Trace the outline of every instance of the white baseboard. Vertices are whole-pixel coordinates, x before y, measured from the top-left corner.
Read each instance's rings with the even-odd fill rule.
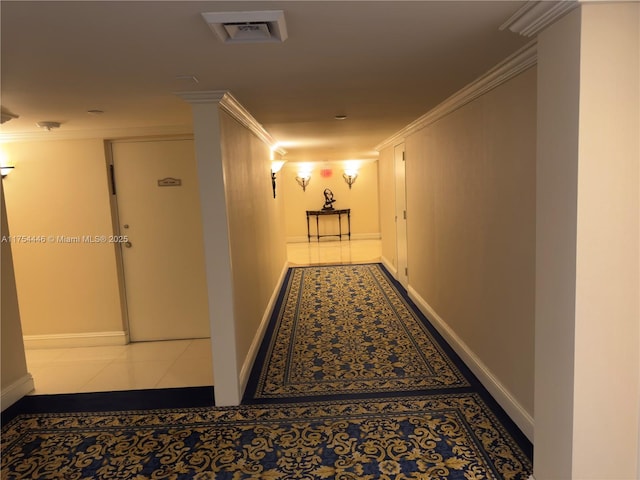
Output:
[[[2,389],[0,400],[1,409],[3,411],[15,403],[23,397],[34,390],[35,387],[33,378],[30,373],[27,373],[19,379],[8,386]]]
[[[480,381],[493,397],[528,438],[532,443],[534,435],[534,419],[519,403],[507,389],[481,360],[419,294],[409,285],[408,292],[409,296],[426,316],[432,321],[434,326]]]
[[[254,336],[253,340],[241,369],[239,382],[240,388],[240,399],[244,394],[249,378],[251,371],[268,326],[271,316],[271,314],[277,300],[278,295],[280,291],[286,274],[290,265],[286,262],[278,280],[276,286],[268,303],[257,331]]]
[[[26,335],[23,337],[25,349],[69,348],[81,347],[125,345],[129,343],[129,337],[127,332],[123,331],[108,331],[106,332],[95,332],[79,333],[57,334],[33,335]]]
[[[381,261],[384,266],[395,279],[397,280],[397,270],[395,266],[386,257],[382,256]]]

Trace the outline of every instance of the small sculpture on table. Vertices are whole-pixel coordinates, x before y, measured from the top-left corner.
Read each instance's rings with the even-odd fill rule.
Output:
[[[327,188],[324,191],[325,202],[323,208],[322,206],[322,210],[332,210],[334,209],[333,204],[336,200],[333,198],[333,194],[331,190]]]

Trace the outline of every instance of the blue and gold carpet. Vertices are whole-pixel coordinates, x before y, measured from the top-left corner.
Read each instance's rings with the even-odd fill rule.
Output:
[[[258,359],[249,391],[253,398],[259,399],[394,392],[409,392],[467,387],[469,383],[434,336],[437,335],[410,305],[379,264],[292,268],[285,282],[284,296]]]
[[[1,480],[38,479],[103,480],[110,479],[187,479],[344,480],[371,479],[526,480],[532,472],[532,446],[411,302],[404,291],[379,264],[293,268],[287,274],[247,389],[242,407],[206,407],[212,389],[137,392],[73,396],[27,397],[3,414]]]
[[[477,479],[526,479],[531,463],[476,394],[449,394],[388,400],[337,401],[278,405],[126,412],[24,415],[16,418],[2,430],[2,479],[8,479],[210,479]]]

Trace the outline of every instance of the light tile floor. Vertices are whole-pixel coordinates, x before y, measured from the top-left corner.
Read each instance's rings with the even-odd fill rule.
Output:
[[[381,255],[381,240],[354,240],[348,241],[345,240],[341,241],[314,241],[302,243],[291,243],[287,244],[287,255],[289,263],[293,265],[306,265],[325,264],[348,263],[361,263],[376,262],[380,261]]]
[[[209,339],[193,339],[156,342],[147,342],[133,343],[122,346],[109,346],[55,349],[38,349],[26,350],[28,368],[33,377],[36,388],[33,394],[77,393],[213,385],[212,355]]]
[[[34,379],[36,389],[32,394],[56,394],[180,387],[214,385],[210,339],[194,339],[173,341],[132,343],[127,345],[60,349],[34,349],[26,351],[28,368]],[[378,262],[381,256],[381,240],[352,240],[348,241],[327,241],[304,243],[292,243],[287,245],[287,255],[289,263],[294,266],[321,264]]]

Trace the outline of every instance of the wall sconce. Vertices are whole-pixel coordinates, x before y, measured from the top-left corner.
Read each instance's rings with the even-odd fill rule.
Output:
[[[275,200],[276,196],[276,175],[281,169],[285,162],[284,160],[280,160],[276,161],[272,161],[271,164],[271,177],[273,193],[273,197]]]
[[[6,165],[5,166],[1,166],[0,169],[1,177],[4,178],[14,169],[14,166]]]
[[[296,178],[297,183],[302,187],[304,193],[305,190],[306,192],[306,188],[309,184],[311,175],[309,172],[299,172],[297,177]]]
[[[304,193],[306,191],[306,187],[309,185],[312,171],[314,167],[312,163],[307,162],[301,163],[297,165],[298,169],[297,172],[296,181],[302,188]]]
[[[355,182],[358,176],[357,170],[345,170],[343,174],[343,177],[345,181],[348,185],[351,190],[352,186]]]

